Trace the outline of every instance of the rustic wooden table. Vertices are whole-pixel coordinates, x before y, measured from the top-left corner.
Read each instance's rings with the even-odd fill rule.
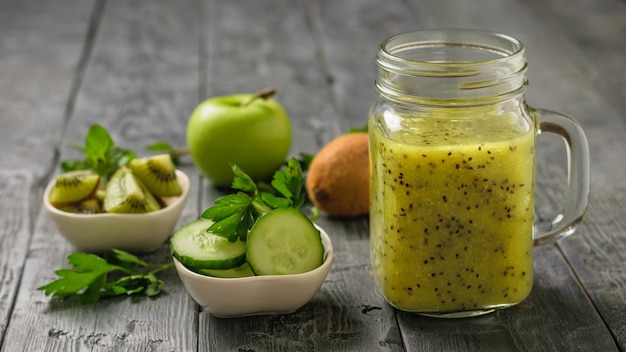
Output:
[[[465,1],[459,0],[341,0],[170,1],[108,0],[0,0],[0,148],[0,279],[0,351],[378,351],[626,351],[626,27],[626,3],[622,0]],[[376,94],[372,84],[377,71],[374,58],[379,43],[389,35],[429,27],[483,28],[509,34],[525,42],[530,67],[528,101],[531,105],[565,112],[580,120],[589,138],[592,161],[592,191],[587,215],[574,236],[536,249],[534,290],[522,305],[481,317],[458,320],[438,320],[394,311],[376,292],[368,267],[368,219],[339,220],[323,216],[318,222],[332,234],[337,257],[322,290],[300,310],[290,315],[221,319],[202,312],[181,285],[174,269],[164,275],[166,294],[152,300],[114,299],[88,306],[54,302],[35,289],[54,278],[53,270],[67,266],[66,259],[75,249],[61,238],[40,205],[44,186],[59,169],[59,160],[78,156],[65,145],[69,142],[81,142],[90,124],[101,123],[120,145],[137,151],[160,139],[184,147],[187,119],[197,103],[209,96],[253,91],[271,85],[279,90],[278,100],[286,107],[293,121],[295,143],[291,154],[314,153],[336,135],[366,123],[368,109]],[[549,216],[561,200],[564,188],[563,143],[541,135],[537,171],[539,216]],[[194,219],[221,194],[188,163],[181,167],[192,177],[192,191],[180,223]],[[151,262],[170,260],[166,244],[145,258]]]

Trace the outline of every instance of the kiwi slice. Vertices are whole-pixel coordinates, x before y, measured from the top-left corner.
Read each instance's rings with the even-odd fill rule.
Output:
[[[98,188],[95,193],[94,196],[101,204],[104,202],[104,197],[105,199],[106,192],[104,188]]]
[[[178,196],[182,194],[182,189],[176,175],[176,168],[169,154],[162,154],[154,156],[134,159],[128,164],[134,175],[156,196],[163,197]]]
[[[69,173],[57,175],[55,185],[51,190],[49,196],[50,203],[55,206],[78,202],[91,196],[97,188],[100,181],[100,175],[81,173],[83,174]]]
[[[161,208],[158,202],[150,192],[133,174],[131,170],[126,167],[121,167],[116,171],[107,184],[104,202],[104,209],[110,213],[144,213],[158,210]]]
[[[57,207],[59,209],[63,211],[80,214],[94,214],[103,212],[100,202],[95,198],[90,198],[80,202],[62,205]]]

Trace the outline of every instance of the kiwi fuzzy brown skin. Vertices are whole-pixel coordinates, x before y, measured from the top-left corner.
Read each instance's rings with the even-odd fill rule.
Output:
[[[359,132],[341,135],[333,140],[321,149],[314,158],[309,167],[305,186],[309,198],[317,208],[331,216],[340,217],[352,217],[369,214],[369,187],[370,177],[369,154],[369,141],[368,134]]]

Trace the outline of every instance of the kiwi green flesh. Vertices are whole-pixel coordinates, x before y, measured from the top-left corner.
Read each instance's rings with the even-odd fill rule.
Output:
[[[92,214],[101,213],[102,209],[99,201],[94,198],[90,198],[80,202],[63,205],[56,207],[60,210],[67,212],[79,214]]]
[[[91,175],[72,175],[62,174],[57,176],[55,185],[50,192],[49,197],[51,204],[55,205],[59,205],[78,202],[87,198],[94,193],[97,188],[100,181],[100,176],[95,174]]]
[[[104,209],[110,213],[144,213],[159,210],[161,207],[156,199],[144,185],[133,175],[132,171],[125,167],[122,167],[112,176],[107,185],[104,201]]]
[[[148,189],[153,194],[160,197],[165,197],[178,196],[182,194],[182,189],[176,175],[176,168],[171,158],[168,154],[163,154],[145,158],[140,158],[132,160],[129,165],[134,174]]]

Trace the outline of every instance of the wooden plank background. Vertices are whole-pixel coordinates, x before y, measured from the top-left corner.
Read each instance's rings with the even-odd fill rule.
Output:
[[[618,0],[477,1],[447,0],[341,0],[172,1],[70,0],[56,2],[0,0],[0,147],[7,152],[0,157],[0,351],[307,351],[311,350],[468,351],[625,351],[626,345],[626,103],[626,3]],[[53,279],[53,270],[65,266],[67,255],[74,251],[57,233],[39,204],[43,187],[57,170],[59,160],[78,157],[64,143],[81,142],[90,124],[104,124],[118,144],[138,151],[160,139],[184,147],[186,122],[195,105],[208,96],[254,91],[271,84],[294,122],[294,154],[313,153],[337,135],[366,123],[369,106],[377,95],[372,85],[377,73],[374,58],[379,43],[388,36],[410,30],[436,27],[484,28],[511,34],[526,44],[530,85],[527,97],[531,106],[558,110],[576,117],[588,134],[592,159],[592,192],[587,217],[573,237],[536,249],[535,288],[523,306],[464,321],[435,320],[393,311],[377,293],[369,273],[367,218],[340,220],[323,216],[318,223],[330,232],[337,254],[327,282],[313,300],[294,315],[220,319],[199,311],[172,270],[165,275],[166,294],[153,300],[114,299],[88,308],[52,302],[35,288]],[[557,209],[564,191],[563,148],[560,139],[542,135],[537,173],[539,216],[550,217]],[[181,167],[192,177],[192,192],[180,223],[194,219],[222,193],[214,188],[188,162]],[[170,258],[166,244],[146,259],[165,262]]]

